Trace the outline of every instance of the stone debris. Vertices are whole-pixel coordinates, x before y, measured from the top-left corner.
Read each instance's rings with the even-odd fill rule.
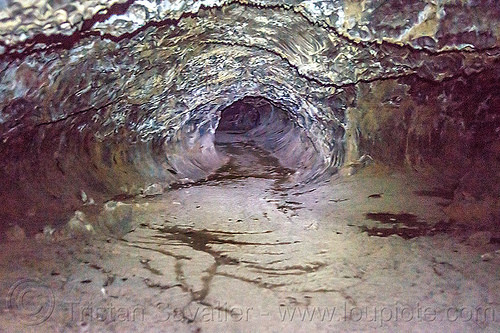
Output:
[[[93,198],[90,198],[84,205],[86,206],[91,205],[95,205],[95,202]]]
[[[81,190],[81,199],[84,204],[84,206],[93,205],[95,204],[95,202],[93,198],[88,196],[85,191]]]
[[[163,186],[160,184],[156,183],[150,185],[144,190],[142,192],[141,196],[146,197],[150,196],[154,196],[163,194],[164,190]]]
[[[103,209],[98,218],[99,225],[105,228],[109,232],[117,236],[121,236],[127,233],[132,230],[132,226],[133,206],[130,204],[126,204],[122,202],[110,201],[105,204]]]
[[[319,222],[315,221],[311,223],[304,228],[306,230],[317,230],[318,228],[318,223]]]
[[[50,225],[46,225],[43,229],[42,232],[36,234],[35,236],[35,240],[42,241],[57,241],[66,239],[70,236],[68,232],[67,231],[67,226],[64,227],[66,228],[58,229],[54,228]]]
[[[483,261],[489,261],[493,260],[497,258],[500,258],[500,250],[496,250],[496,251],[486,253],[480,256]]]
[[[373,162],[373,158],[369,155],[365,154],[362,156],[357,160],[346,164],[341,170],[341,174],[345,176],[351,176],[358,172],[361,169]]]
[[[79,211],[75,211],[74,215],[72,217],[67,224],[64,230],[68,236],[75,237],[88,236],[95,233],[94,227],[89,223],[86,216],[83,212]]]
[[[49,237],[53,235],[56,230],[52,226],[48,225],[43,228],[43,235],[47,237]]]
[[[86,203],[88,199],[88,197],[85,191],[81,190],[81,198],[82,202]]]
[[[45,226],[42,232],[42,233],[36,235],[42,240],[46,240],[55,241],[56,239],[60,239],[63,233],[63,231],[61,230],[57,231],[56,229],[51,227],[52,226],[46,225],[48,226]]]

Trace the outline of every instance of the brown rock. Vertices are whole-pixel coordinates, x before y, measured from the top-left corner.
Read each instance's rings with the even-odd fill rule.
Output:
[[[110,232],[119,236],[123,235],[129,232],[132,228],[132,216],[133,210],[132,205],[120,202],[110,201],[104,205],[104,209],[101,213],[99,217],[99,224]]]

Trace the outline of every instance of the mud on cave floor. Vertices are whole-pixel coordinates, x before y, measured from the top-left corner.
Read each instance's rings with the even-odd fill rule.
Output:
[[[295,186],[287,181],[294,171],[279,166],[276,159],[250,142],[221,143],[217,146],[231,157],[227,164],[205,180],[189,185],[179,185],[160,196],[127,200],[133,207],[134,230],[120,239],[100,236],[85,240],[13,242],[2,244],[0,266],[2,295],[11,295],[13,284],[23,278],[35,279],[47,286],[53,295],[53,310],[47,320],[38,325],[26,326],[13,309],[3,305],[0,314],[0,331],[100,332],[105,331],[255,331],[270,332],[312,329],[322,331],[372,330],[376,328],[389,331],[498,331],[500,327],[500,258],[484,262],[479,255],[499,249],[499,244],[470,245],[467,241],[469,231],[447,222],[441,208],[451,199],[435,188],[435,183],[415,174],[381,172],[371,166],[350,177],[335,176],[316,184]],[[464,317],[460,309],[472,310],[478,307],[494,309],[496,318]]]

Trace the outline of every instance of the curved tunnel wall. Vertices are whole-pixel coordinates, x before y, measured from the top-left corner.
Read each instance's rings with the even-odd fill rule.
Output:
[[[301,120],[293,117],[293,112],[288,111],[281,105],[260,97],[246,97],[222,110],[219,123],[216,131],[231,133],[231,129],[242,136],[246,140],[251,141],[273,154],[280,162],[285,167],[295,171],[291,180],[298,182],[312,181],[329,169],[333,172],[341,163],[343,152],[341,141],[343,134],[343,127],[338,127],[335,132],[339,139],[337,145],[331,145],[335,148],[324,155],[321,149],[322,142],[316,141],[314,137],[311,137]],[[234,116],[240,117],[229,121],[224,121],[224,113],[229,112]]]
[[[45,224],[67,218],[63,215],[83,206],[81,190],[97,201],[119,195],[140,193],[152,183],[168,183],[202,177],[223,162],[211,144],[222,109],[247,96],[264,97],[282,109],[303,134],[296,136],[313,143],[318,165],[338,167],[366,152],[383,162],[416,164],[419,160],[432,165],[446,149],[428,151],[423,143],[431,134],[433,145],[448,147],[449,133],[456,132],[459,137],[480,137],[474,145],[475,153],[468,147],[459,147],[452,157],[444,156],[442,165],[449,165],[456,156],[471,160],[483,143],[497,140],[497,117],[491,121],[492,127],[482,135],[478,134],[481,117],[494,118],[497,102],[494,91],[498,86],[498,77],[487,73],[498,73],[500,55],[497,25],[499,7],[478,5],[443,3],[441,9],[422,0],[392,12],[390,0],[380,7],[368,0],[361,7],[349,1],[278,2],[265,6],[251,2],[247,4],[183,3],[173,6],[169,1],[85,2],[86,10],[80,18],[67,0],[41,10],[48,2],[41,1],[24,11],[35,11],[18,25],[8,19],[2,21],[0,52],[0,152],[4,158],[0,163],[1,199],[8,204],[1,217],[4,223],[15,222]],[[458,93],[454,87],[474,76],[475,84],[487,87],[490,99],[467,105],[467,88]],[[478,26],[452,23],[456,13],[477,17]],[[0,8],[4,16],[20,15],[21,5]],[[452,100],[457,101],[453,112],[449,113],[445,105]],[[37,24],[54,23],[49,30]],[[109,13],[98,12],[109,5]],[[472,126],[461,125],[462,118]],[[482,8],[488,15],[478,14]],[[429,91],[441,91],[435,96]]]

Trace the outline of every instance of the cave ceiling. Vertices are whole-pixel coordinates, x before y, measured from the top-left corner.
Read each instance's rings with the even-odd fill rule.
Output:
[[[343,112],[353,101],[353,87],[358,84],[409,77],[435,82],[485,71],[497,65],[500,6],[494,1],[269,1],[264,2],[212,1],[4,1],[0,5],[0,132],[4,143],[25,129],[69,120],[72,127],[92,127],[97,138],[106,138],[124,126],[142,139],[171,138],[184,126],[213,131],[217,125],[217,112],[244,96],[262,96],[285,107],[298,125],[308,130],[326,156],[335,144],[335,129],[347,127]]]

